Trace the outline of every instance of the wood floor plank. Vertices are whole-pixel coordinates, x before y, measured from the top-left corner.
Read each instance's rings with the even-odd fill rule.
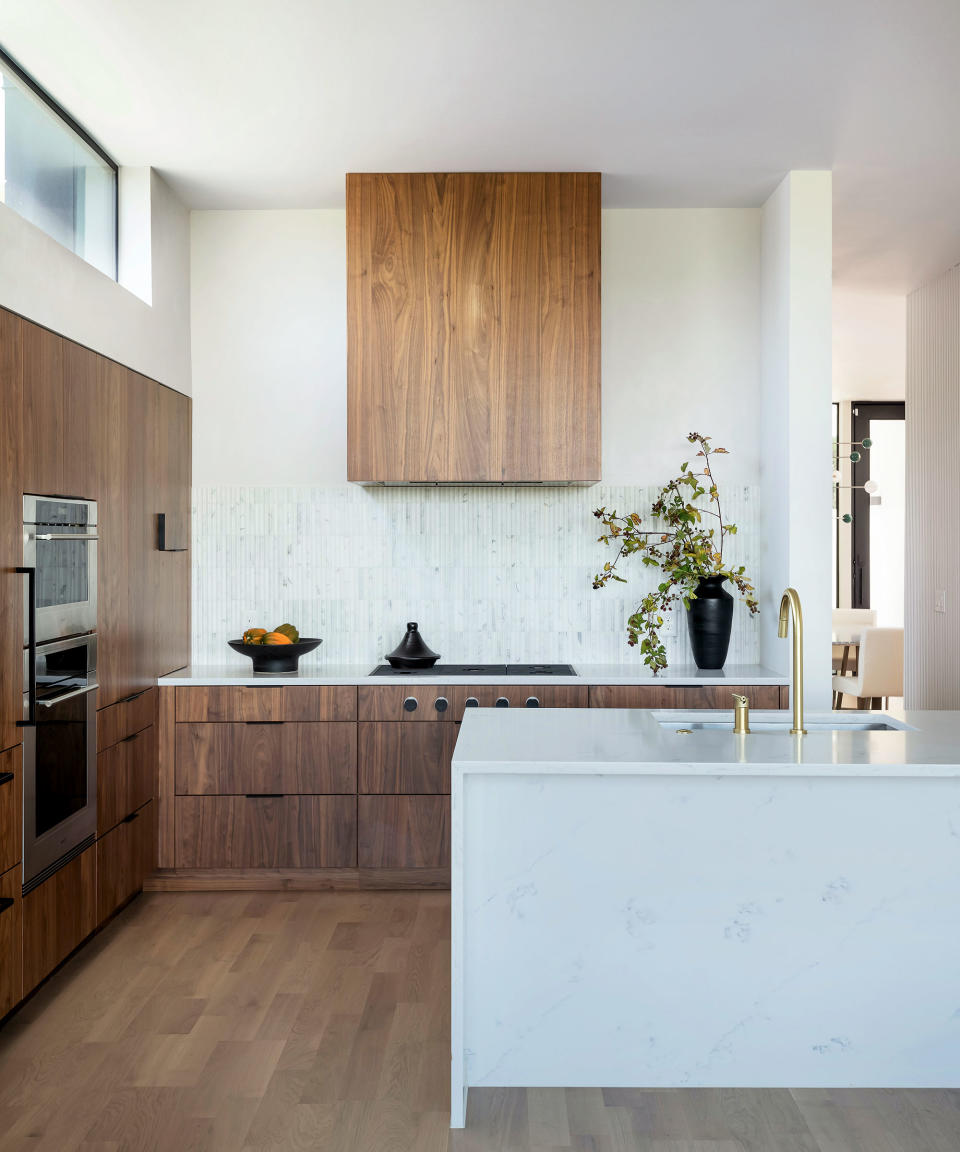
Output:
[[[449,1152],[959,1152],[960,1091],[587,1088],[472,1089],[466,1131],[449,1132],[449,895],[441,892],[287,892],[154,893],[134,901],[0,1029],[0,1152]]]

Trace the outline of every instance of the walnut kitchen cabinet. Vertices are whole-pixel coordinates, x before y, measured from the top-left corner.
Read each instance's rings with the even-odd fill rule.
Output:
[[[156,853],[155,842],[156,836],[154,804],[149,802],[130,813],[112,829],[97,840],[97,923],[102,924],[116,911],[142,890],[145,878],[154,870]]]
[[[17,866],[0,875],[0,1020],[4,1017],[23,997],[21,869]]]
[[[774,685],[742,685],[732,684],[692,686],[673,686],[665,685],[592,685],[590,691],[590,708],[691,709],[733,709],[733,694],[746,695],[752,709],[776,709],[789,707],[789,687]]]
[[[96,847],[92,845],[22,898],[23,947],[23,994],[28,994],[96,929],[97,920]]]
[[[23,587],[26,578],[15,571],[23,563],[21,438],[20,415],[22,392],[22,325],[19,317],[0,308],[0,750],[20,745],[21,737],[17,722],[22,716],[23,671],[22,666],[23,622]]]
[[[347,175],[348,479],[361,482],[594,482],[600,479],[600,175],[596,173],[389,173]]]

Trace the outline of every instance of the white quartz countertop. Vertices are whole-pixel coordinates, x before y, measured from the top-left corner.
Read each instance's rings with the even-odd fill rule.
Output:
[[[298,674],[253,674],[249,663],[187,667],[159,680],[160,686],[348,685],[361,684],[384,685],[432,685],[497,683],[508,678],[471,676],[457,677],[438,675],[387,675],[370,677],[374,665],[325,665],[303,659]],[[690,664],[673,665],[655,677],[639,661],[635,664],[573,664],[576,676],[510,676],[509,680],[518,684],[703,686],[722,685],[788,685],[790,678],[757,664],[731,665],[720,671],[703,671]]]
[[[465,714],[453,759],[454,781],[466,773],[548,774],[680,775],[887,776],[960,777],[960,711],[916,711],[858,714],[862,720],[877,721],[885,717],[902,726],[898,731],[812,731],[798,738],[784,733],[758,732],[739,737],[732,732],[733,710],[696,712],[696,721],[729,720],[730,730],[705,730],[677,734],[689,712],[611,709],[583,710],[501,710],[480,708]],[[789,721],[791,713],[753,710],[750,723],[779,718]],[[828,722],[838,714],[807,715],[806,721]],[[839,714],[839,723],[856,715],[848,711]]]

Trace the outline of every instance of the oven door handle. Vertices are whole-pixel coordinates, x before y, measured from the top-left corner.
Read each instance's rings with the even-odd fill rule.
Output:
[[[28,695],[28,715],[26,720],[21,719],[16,722],[18,727],[35,727],[37,699],[36,678],[36,568],[31,566],[15,568],[17,573],[28,577],[28,626],[27,633],[28,661],[27,687]]]
[[[84,695],[97,690],[98,684],[94,684],[70,691],[49,699],[37,699],[36,704],[41,707],[51,708],[63,702],[79,696]]]
[[[73,541],[97,541],[99,538],[97,533],[30,533],[27,538],[39,541],[58,541],[62,540]]]

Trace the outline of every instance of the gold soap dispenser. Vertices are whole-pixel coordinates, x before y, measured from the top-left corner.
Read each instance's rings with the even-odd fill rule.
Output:
[[[749,719],[749,702],[747,697],[739,694],[732,693],[735,702],[734,733],[739,735],[750,734]]]

